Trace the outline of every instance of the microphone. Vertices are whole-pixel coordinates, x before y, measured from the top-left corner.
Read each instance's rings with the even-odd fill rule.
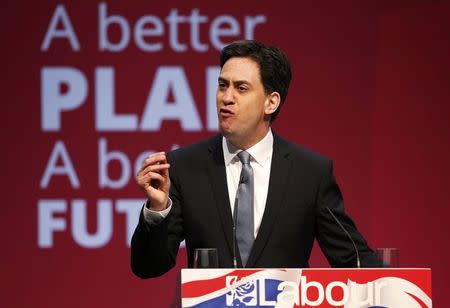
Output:
[[[356,255],[357,262],[356,263],[357,268],[361,268],[360,259],[358,250],[354,241],[348,232],[337,218],[333,213],[329,207],[326,207],[329,212],[333,218],[340,227],[344,232],[350,240],[353,245]]]
[[[237,261],[236,242],[237,242],[236,235],[237,216],[238,214],[238,202],[239,200],[238,195],[241,185],[244,181],[244,178],[241,174],[239,181],[235,199],[234,207],[233,224],[233,236],[232,240],[233,250],[233,264],[234,268],[237,268]]]

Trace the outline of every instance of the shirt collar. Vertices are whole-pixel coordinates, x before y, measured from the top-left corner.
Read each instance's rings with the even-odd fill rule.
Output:
[[[272,152],[273,144],[273,135],[270,127],[266,135],[266,136],[246,151],[250,154],[254,161],[263,166],[269,159]],[[222,145],[224,156],[225,165],[227,166],[231,163],[238,153],[242,151],[227,141],[223,136]]]

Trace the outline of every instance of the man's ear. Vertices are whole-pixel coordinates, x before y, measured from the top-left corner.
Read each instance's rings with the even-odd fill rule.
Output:
[[[280,104],[280,94],[277,92],[271,92],[267,97],[265,104],[265,113],[266,115],[270,115],[274,113],[278,108]]]

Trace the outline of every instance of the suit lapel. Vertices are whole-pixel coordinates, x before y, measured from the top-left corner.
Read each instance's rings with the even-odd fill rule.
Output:
[[[270,176],[268,192],[266,204],[261,224],[250,255],[246,267],[253,267],[261,254],[270,235],[274,224],[278,218],[280,212],[285,205],[285,200],[287,185],[289,179],[291,167],[291,162],[289,159],[289,153],[284,144],[281,138],[274,134],[274,142]]]
[[[222,145],[222,137],[220,134],[216,139],[215,137],[209,147],[208,170],[214,197],[214,203],[217,207],[228,246],[230,250],[230,255],[232,252],[232,230],[233,226],[230,202],[229,201],[228,188],[227,183],[225,166]]]

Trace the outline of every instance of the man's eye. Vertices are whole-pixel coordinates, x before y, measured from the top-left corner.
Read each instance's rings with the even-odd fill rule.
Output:
[[[238,89],[239,91],[243,92],[247,91],[247,87],[243,86],[239,86]]]
[[[223,89],[226,88],[226,84],[224,83],[219,83],[218,86],[219,89]]]

